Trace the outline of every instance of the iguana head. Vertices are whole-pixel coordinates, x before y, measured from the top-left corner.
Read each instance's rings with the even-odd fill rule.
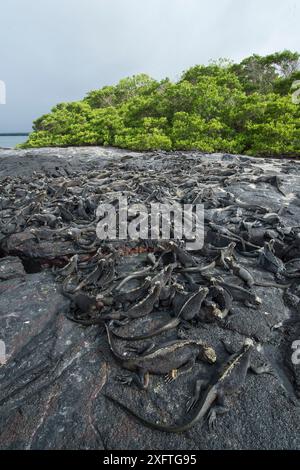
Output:
[[[209,317],[213,320],[217,318],[221,319],[222,317],[222,312],[219,308],[215,302],[207,301],[206,304],[206,309],[207,307]]]
[[[245,343],[244,341],[244,346],[254,346],[254,341],[250,338],[246,338]]]
[[[215,363],[217,359],[217,357],[216,353],[214,349],[208,346],[204,345],[201,352],[199,356],[200,356],[199,359],[204,360],[211,364]]]

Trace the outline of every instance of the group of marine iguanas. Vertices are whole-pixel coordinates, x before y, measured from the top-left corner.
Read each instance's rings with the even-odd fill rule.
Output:
[[[74,315],[68,318],[83,325],[102,324],[105,328],[110,348],[113,355],[123,368],[134,374],[117,377],[125,385],[134,384],[144,390],[149,387],[149,374],[164,375],[167,383],[173,381],[181,374],[190,371],[198,359],[213,365],[217,361],[216,351],[201,339],[190,339],[186,337],[191,326],[203,323],[220,322],[226,327],[226,321],[230,316],[234,303],[241,302],[249,308],[260,308],[261,300],[252,289],[254,285],[278,288],[287,291],[298,284],[296,280],[300,277],[300,270],[281,271],[282,261],[274,253],[274,240],[265,243],[263,247],[248,253],[257,256],[257,264],[274,273],[274,266],[278,266],[273,283],[255,282],[250,272],[237,262],[238,253],[236,243],[231,241],[227,247],[213,249],[213,258],[204,265],[199,263],[197,257],[187,252],[178,242],[160,242],[146,260],[150,265],[121,279],[114,275],[118,280],[117,284],[113,283],[113,270],[112,259],[118,260],[118,253],[110,244],[105,248],[111,252],[104,257],[101,247],[93,259],[95,268],[90,271],[94,274],[100,265],[97,278],[85,276],[93,290],[102,287],[100,294],[91,297],[81,291],[82,282],[73,288],[72,294],[65,290],[65,294],[73,301]],[[223,344],[231,356],[212,383],[207,385],[202,379],[197,381],[193,398],[187,404],[187,411],[195,410],[185,424],[170,426],[149,422],[119,402],[122,407],[137,417],[146,425],[158,430],[169,432],[182,432],[190,428],[207,414],[210,428],[215,426],[217,414],[224,414],[227,410],[224,403],[225,396],[238,391],[243,384],[249,368],[257,374],[267,373],[274,374],[268,363],[258,368],[251,364],[251,355],[256,343],[248,337],[240,350],[235,354],[228,344]],[[120,328],[132,321],[151,315],[155,316],[155,311],[164,309],[172,312],[172,317],[152,328],[147,333],[127,336],[119,332]],[[117,351],[114,337],[129,342],[158,338],[163,332],[177,330],[178,339],[157,344],[151,343],[141,350],[133,347],[127,350],[137,353],[133,358]],[[68,285],[72,276],[76,277],[82,268],[75,254],[66,267],[57,272],[57,276],[68,273],[67,280]],[[140,280],[138,287],[126,290],[126,284],[134,279]],[[227,282],[224,278],[228,274],[235,276],[237,281]],[[201,401],[199,396],[204,386],[207,390]],[[218,269],[218,276],[211,272]],[[116,401],[113,397],[107,396],[111,401]],[[106,281],[103,285],[102,275]],[[277,277],[282,283],[276,282]]]
[[[261,302],[255,291],[255,286],[281,289],[284,297],[296,313],[300,311],[300,226],[286,226],[281,218],[289,212],[289,204],[278,174],[266,174],[258,167],[251,166],[248,159],[229,160],[219,163],[200,163],[191,167],[187,158],[178,158],[178,162],[158,173],[152,169],[136,170],[124,159],[101,170],[80,176],[58,174],[54,177],[36,174],[25,191],[22,177],[7,177],[1,191],[0,208],[3,216],[0,228],[2,250],[13,234],[23,232],[31,236],[32,243],[41,244],[46,241],[65,240],[74,243],[74,253],[63,267],[53,265],[52,269],[66,296],[71,300],[71,311],[66,314],[68,318],[82,325],[101,325],[106,333],[111,352],[122,368],[133,373],[119,378],[123,385],[134,384],[144,390],[149,388],[149,374],[164,375],[167,383],[190,370],[198,359],[212,365],[218,360],[215,350],[200,338],[189,338],[190,327],[217,322],[226,328],[232,315],[238,315],[238,305],[259,310]],[[96,209],[100,203],[115,203],[120,194],[127,197],[131,203],[144,202],[205,204],[205,244],[201,250],[190,252],[186,250],[184,240],[109,241],[105,243],[96,237]],[[225,397],[241,389],[249,369],[258,374],[273,372],[268,364],[255,368],[251,362],[251,354],[258,346],[253,338],[246,338],[240,350],[234,353],[229,344],[223,343],[230,356],[210,385],[199,379],[196,383],[194,396],[187,402],[187,418],[183,424],[175,425],[158,424],[147,420],[118,402],[124,408],[146,425],[158,430],[169,432],[183,432],[207,417],[210,428],[214,428],[217,415],[227,412]],[[284,201],[276,213],[266,207],[242,200],[230,192],[230,184],[238,180],[244,184],[271,185]],[[153,327],[147,332],[128,335],[122,333],[122,328],[147,316],[153,317]],[[131,347],[132,356],[118,352],[115,339],[129,342],[155,338],[156,344],[151,343],[143,350]],[[260,270],[273,274],[273,280],[266,282],[258,281],[242,261],[251,259]],[[122,273],[119,267],[127,258],[134,259],[143,264],[138,270]],[[160,343],[159,336],[168,331],[177,332],[177,339]],[[171,312],[164,321],[157,322],[155,317],[158,310]]]

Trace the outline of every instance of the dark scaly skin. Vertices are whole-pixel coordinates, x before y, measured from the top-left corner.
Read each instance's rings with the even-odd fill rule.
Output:
[[[201,421],[208,413],[210,428],[215,426],[216,418],[217,414],[223,414],[229,411],[224,405],[224,399],[226,395],[232,395],[240,390],[245,381],[248,370],[252,369],[255,374],[271,373],[270,368],[265,366],[258,368],[251,367],[251,356],[253,348],[253,343],[245,344],[239,353],[234,354],[224,366],[217,378],[208,388],[208,389],[200,402],[199,397],[201,390],[201,381],[197,381],[196,394],[192,401],[192,405],[199,403],[196,407],[195,411],[189,420],[185,423],[171,426],[154,423],[140,416],[134,411],[130,410],[124,405],[120,403],[116,400],[106,395],[110,400],[116,403],[148,427],[161,431],[172,433],[180,433],[188,430]],[[217,406],[213,407],[214,403]]]
[[[233,300],[239,300],[244,302],[247,306],[251,304],[252,305],[257,306],[261,305],[262,302],[260,298],[255,295],[254,293],[236,285],[230,284],[223,281],[220,281],[216,280],[217,285],[219,285],[229,292],[230,294],[233,298]]]
[[[102,309],[103,305],[102,301],[98,301],[97,297],[92,297],[83,292],[78,292],[74,294],[70,294],[69,292],[63,291],[63,295],[70,299],[73,305],[75,312],[75,316],[71,315],[68,313],[65,314],[67,318],[76,323],[80,324],[84,326],[99,325],[99,324],[104,326],[104,322],[108,320],[120,320],[122,316],[120,312],[112,312],[108,314],[102,314],[100,317],[100,310]],[[76,313],[88,315],[90,315],[95,318],[87,319],[76,317]]]
[[[169,331],[176,328],[181,323],[182,319],[187,321],[191,320],[197,316],[201,308],[202,303],[207,295],[209,291],[207,288],[200,288],[199,291],[194,294],[187,299],[179,311],[176,317],[163,324],[163,325],[143,335],[135,336],[124,336],[120,335],[114,331],[111,332],[118,338],[130,341],[143,340],[151,338],[164,332]]]
[[[216,266],[227,267],[227,259],[231,259],[235,257],[235,253],[234,251],[236,246],[236,242],[231,242],[227,247],[223,248],[215,249],[215,251],[219,251],[219,253],[211,263],[205,266],[200,266],[187,268],[180,270],[180,272],[185,273],[199,273],[207,271],[211,269],[214,269]],[[210,255],[211,254],[215,255],[215,253],[211,253],[209,249],[208,251]]]
[[[80,282],[80,283],[76,288],[74,292],[76,292],[80,290],[84,287],[90,285],[96,285],[97,282],[102,275],[104,270],[105,260],[101,259],[98,263],[96,267],[91,273],[86,276],[84,280]]]
[[[258,246],[251,243],[245,240],[240,236],[234,233],[230,230],[224,226],[218,225],[211,222],[210,221],[209,226],[210,228],[220,234],[223,235],[229,239],[233,242],[238,243],[239,241],[242,245],[244,250],[246,245],[253,248],[259,248]]]
[[[123,303],[128,302],[132,302],[136,301],[145,296],[146,296],[152,283],[151,278],[149,277],[147,278],[146,278],[144,283],[139,287],[135,289],[133,289],[129,291],[118,291],[114,294],[114,298],[116,302],[120,302]]]
[[[205,287],[199,289],[198,292],[194,293],[193,295],[189,297],[180,310],[178,314],[178,317],[180,317],[184,320],[189,321],[194,319],[200,311],[202,303],[208,294],[209,290],[209,289]]]
[[[233,261],[229,259],[226,260],[226,261],[233,274],[237,276],[245,282],[249,288],[253,287],[255,283],[255,282],[250,272],[246,269],[240,266],[236,263]]]
[[[258,212],[265,214],[269,212],[269,210],[264,207],[258,205],[252,204],[247,203],[242,201],[235,197],[234,204],[242,208],[253,211]]]
[[[187,267],[196,266],[197,264],[192,255],[191,255],[185,250],[173,242],[166,242],[165,244],[167,248],[168,248],[174,252],[176,257],[177,261],[185,267]]]
[[[258,263],[267,270],[277,275],[279,275],[284,274],[285,270],[285,266],[283,262],[274,254],[273,249],[273,244],[276,240],[271,240],[270,242],[266,242],[262,252],[261,252],[259,256]]]
[[[217,262],[213,261],[211,263],[205,266],[190,267],[182,269],[178,272],[185,273],[199,273],[207,271],[215,268],[216,267],[216,263]]]
[[[71,259],[68,264],[64,267],[55,271],[54,273],[58,275],[58,277],[63,276],[68,276],[74,272],[78,270],[78,258],[79,258],[77,254],[75,254]]]
[[[129,275],[126,276],[115,288],[116,291],[120,291],[123,286],[131,280],[133,279],[140,278],[144,278],[148,277],[150,271],[153,270],[153,266],[151,266],[146,268],[141,271],[138,271]]]
[[[165,332],[170,331],[174,329],[179,326],[182,320],[179,315],[179,312],[186,301],[187,294],[184,293],[183,287],[175,284],[174,283],[172,287],[174,292],[171,294],[171,298],[172,306],[176,311],[177,313],[175,317],[165,322],[160,326],[151,330],[147,333],[141,335],[133,336],[123,336],[114,330],[111,332],[117,337],[124,340],[131,341],[144,340],[152,338]],[[176,294],[182,296],[181,302],[177,305],[174,305],[174,299],[176,298]],[[176,292],[176,287],[181,288],[180,291]]]
[[[130,318],[140,318],[147,315],[151,313],[153,309],[156,302],[158,301],[160,293],[161,288],[161,284],[158,282],[156,282],[150,291],[150,292],[147,297],[132,307],[126,312],[124,314],[125,317]]]
[[[171,264],[166,267],[160,272],[152,278],[152,282],[153,284],[159,282],[161,286],[161,287],[165,287],[171,280],[172,273],[174,269],[176,266],[175,262],[174,264]]]
[[[220,254],[215,260],[217,266],[226,267],[227,267],[227,264],[228,260],[233,260],[231,259],[235,258],[235,252],[236,244],[235,242],[231,242],[228,246],[222,249],[220,249]]]
[[[232,306],[232,297],[227,290],[220,286],[215,285],[211,289],[212,298],[216,300],[217,304],[221,308],[216,311],[215,317],[219,319],[225,319],[229,313]]]
[[[165,323],[159,327],[150,331],[149,332],[142,335],[132,336],[123,336],[118,334],[115,330],[111,332],[118,338],[121,339],[128,341],[136,341],[149,339],[159,335],[165,332],[175,329],[181,323],[181,319],[179,318],[174,318],[167,322]]]
[[[240,266],[233,262],[228,262],[227,260],[227,262],[231,269],[233,273],[242,279],[247,285],[250,288],[254,286],[265,287],[273,287],[277,288],[286,289],[290,286],[290,284],[284,285],[285,284],[280,284],[269,282],[265,282],[255,281],[250,272],[246,269]]]
[[[115,277],[115,268],[114,261],[111,259],[109,259],[107,263],[106,263],[104,267],[103,272],[100,279],[96,282],[97,287],[104,287],[111,283]]]
[[[171,341],[158,346],[150,351],[133,358],[127,358],[117,352],[114,343],[110,329],[110,326],[106,325],[107,335],[111,351],[119,362],[121,362],[122,367],[130,371],[138,373],[138,377],[135,376],[127,380],[128,384],[135,381],[139,387],[146,389],[149,384],[149,374],[162,375],[169,375],[171,371],[182,372],[191,369],[197,358],[202,359],[213,364],[216,360],[216,355],[215,351],[200,340],[181,340]]]
[[[66,317],[70,320],[83,326],[89,326],[100,325],[104,327],[106,321],[120,321],[122,317],[120,313],[118,312],[114,312],[107,314],[103,314],[100,316],[93,319],[87,320],[82,319],[74,317],[66,313]]]

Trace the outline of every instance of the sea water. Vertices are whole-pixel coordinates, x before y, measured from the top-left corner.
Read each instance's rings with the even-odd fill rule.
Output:
[[[13,148],[18,144],[25,142],[28,138],[28,136],[0,136],[0,149],[1,147],[6,148]]]

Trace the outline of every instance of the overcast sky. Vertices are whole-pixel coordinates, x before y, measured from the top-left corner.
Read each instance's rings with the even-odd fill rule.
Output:
[[[0,132],[30,130],[34,119],[47,112],[58,102],[81,99],[89,90],[115,83],[120,79],[134,74],[144,72],[158,79],[168,76],[174,79],[178,78],[183,70],[195,64],[206,64],[211,59],[226,57],[239,60],[254,53],[265,54],[285,49],[300,50],[300,0],[93,0],[2,0],[0,7],[0,79],[7,84],[7,105],[0,105]]]

